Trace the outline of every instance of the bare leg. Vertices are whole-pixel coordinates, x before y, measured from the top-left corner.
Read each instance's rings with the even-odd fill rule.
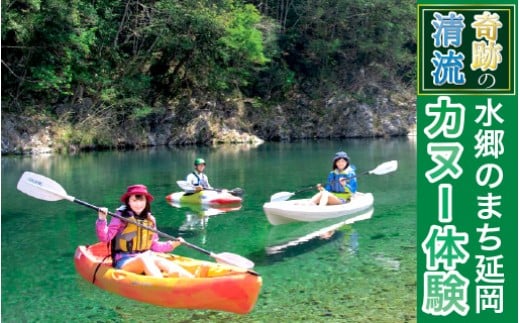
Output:
[[[149,253],[144,253],[138,255],[127,261],[124,264],[120,269],[140,274],[143,272],[147,275],[155,277],[162,277],[162,274],[159,268],[155,264],[150,257]]]
[[[319,203],[320,206],[324,206],[328,204],[329,196],[332,194],[329,194],[329,192],[325,190],[322,190],[321,193],[321,195]]]
[[[338,205],[343,204],[342,200],[338,198],[338,197],[333,194],[329,194],[327,204],[330,205]]]
[[[321,192],[319,192],[315,194],[311,199],[312,203],[318,205],[321,198]]]
[[[323,190],[311,197],[311,201],[315,204],[322,206],[329,205],[338,205],[343,204],[342,200],[340,199],[336,196],[325,190]]]
[[[184,277],[193,278],[194,276],[193,274],[174,262],[168,260],[154,255],[154,259],[155,265],[161,269],[166,273],[168,277],[178,276],[179,277]]]

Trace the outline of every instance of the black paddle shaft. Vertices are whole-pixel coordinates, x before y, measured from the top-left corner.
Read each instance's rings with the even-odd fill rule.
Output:
[[[226,191],[232,195],[240,197],[244,195],[244,190],[241,188],[233,188],[235,189],[228,190]],[[212,188],[210,189],[206,188],[203,190],[207,190],[219,192],[219,193],[225,190],[226,189],[216,188]]]

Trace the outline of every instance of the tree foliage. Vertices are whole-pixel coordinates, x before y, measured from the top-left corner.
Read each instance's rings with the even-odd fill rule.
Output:
[[[328,87],[332,83],[344,88],[364,82],[362,73],[370,69],[374,70],[373,74],[377,74],[391,82],[409,82],[414,80],[415,38],[415,3],[411,1],[381,0],[264,0],[258,2],[263,14],[271,16],[281,25],[281,46],[286,53],[285,60],[291,69],[302,79],[314,78],[314,83],[320,83]]]
[[[170,96],[178,95],[187,89],[202,91],[223,91],[247,83],[259,66],[265,65],[269,60],[264,53],[262,34],[255,26],[263,19],[253,5],[243,5],[238,1],[222,1],[217,4],[211,1],[161,1],[135,0],[95,1],[75,0],[68,2],[57,0],[13,1],[2,7],[2,46],[4,53],[2,60],[2,74],[4,103],[10,109],[24,109],[28,102],[35,104],[51,105],[57,102],[73,103],[85,97],[93,98],[96,104],[109,105],[125,114],[132,114],[134,109],[150,106],[157,95]]]
[[[415,19],[414,2],[391,0],[218,0],[188,0],[182,1],[160,0],[5,0],[2,7],[2,107],[4,111],[28,114],[34,110],[53,115],[59,105],[75,106],[87,97],[91,103],[89,112],[67,114],[68,121],[75,123],[92,113],[105,117],[108,109],[115,127],[127,121],[145,119],[170,100],[193,95],[232,96],[239,92],[247,96],[280,101],[299,89],[310,88],[318,94],[331,88],[341,88],[355,92],[360,90],[360,83],[371,81],[391,84],[414,81]]]

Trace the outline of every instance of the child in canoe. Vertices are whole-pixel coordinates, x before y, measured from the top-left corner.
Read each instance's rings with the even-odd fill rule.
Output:
[[[152,252],[170,252],[178,246],[183,240],[159,242],[158,234],[129,222],[113,217],[107,226],[107,208],[100,208],[96,225],[96,232],[99,240],[103,242],[111,242],[112,258],[114,262],[114,267],[120,269],[140,274],[144,272],[145,274],[156,277],[163,277],[163,271],[167,277],[193,277],[195,276],[180,266]],[[156,221],[150,210],[150,204],[153,200],[153,196],[148,191],[145,185],[130,185],[120,199],[125,204],[117,209],[117,214],[148,227],[156,228]]]
[[[194,171],[187,175],[186,182],[194,186],[197,192],[198,192],[204,189],[212,189],[207,176],[204,171],[206,164],[205,160],[201,158],[196,158],[194,162]]]
[[[317,184],[318,193],[312,197],[312,202],[321,206],[326,205],[337,205],[347,203],[350,199],[351,195],[357,191],[357,183],[355,171],[355,167],[350,164],[350,160],[346,152],[340,151],[335,154],[332,163],[332,170],[329,174],[324,188],[321,184]]]

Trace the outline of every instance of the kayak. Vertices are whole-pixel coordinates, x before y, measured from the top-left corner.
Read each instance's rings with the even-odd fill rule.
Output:
[[[166,200],[173,203],[187,204],[204,205],[212,206],[217,205],[236,205],[242,203],[242,198],[233,195],[225,191],[204,190],[199,192],[194,193],[178,192],[173,193],[166,196]]]
[[[345,204],[321,206],[315,204],[309,199],[300,199],[284,201],[267,202],[263,205],[263,209],[269,222],[274,225],[284,224],[292,222],[309,222],[318,221],[350,215],[355,216],[356,213],[371,208],[374,200],[372,193],[365,193],[357,192],[351,196],[351,200]]]
[[[245,314],[252,310],[257,300],[262,284],[262,278],[254,271],[219,263],[209,262],[171,254],[160,254],[177,263],[194,274],[196,278],[182,278],[176,277],[160,278],[137,274],[113,268],[111,259],[108,255],[110,251],[106,243],[97,243],[90,246],[79,246],[76,250],[74,259],[76,270],[84,279],[105,290],[134,300],[164,307],[183,309],[198,309],[217,310]]]

